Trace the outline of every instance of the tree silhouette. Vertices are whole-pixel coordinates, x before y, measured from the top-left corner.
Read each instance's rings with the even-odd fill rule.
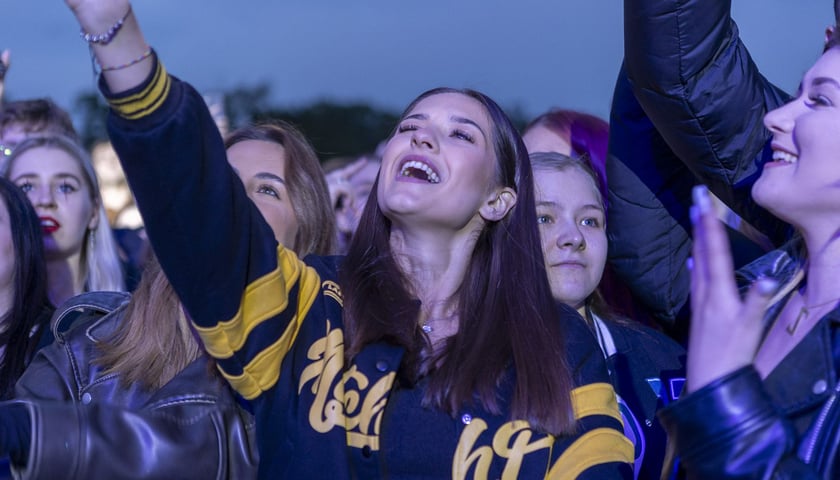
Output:
[[[255,121],[282,119],[296,126],[309,138],[322,161],[336,156],[356,156],[374,151],[377,145],[390,135],[398,120],[398,114],[362,103],[343,103],[324,100],[298,108],[282,108],[271,104],[269,84],[262,83],[254,86],[241,86],[226,92],[221,92],[224,97],[225,112],[233,129]],[[106,123],[107,105],[98,93],[91,91],[78,95],[75,101],[75,115],[81,122],[78,129],[83,142],[90,148],[96,141],[107,138]],[[514,107],[508,111],[515,126],[522,129],[527,119],[521,107]]]

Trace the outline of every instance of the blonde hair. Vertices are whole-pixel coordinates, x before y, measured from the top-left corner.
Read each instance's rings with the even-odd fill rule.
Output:
[[[0,174],[7,179],[12,166],[18,157],[27,151],[37,148],[53,148],[66,152],[78,162],[90,192],[91,201],[98,212],[98,223],[96,228],[86,230],[81,252],[80,274],[84,280],[84,291],[125,291],[125,286],[123,272],[116,245],[101,198],[98,181],[89,153],[74,139],[61,135],[48,135],[29,137],[15,147],[11,156],[0,167]]]
[[[125,310],[122,320],[110,338],[98,345],[101,355],[93,362],[105,367],[106,373],[119,374],[120,384],[124,389],[137,382],[145,390],[154,390],[163,386],[201,354],[201,350],[193,334],[176,293],[163,272],[155,256],[150,255],[140,281]]]

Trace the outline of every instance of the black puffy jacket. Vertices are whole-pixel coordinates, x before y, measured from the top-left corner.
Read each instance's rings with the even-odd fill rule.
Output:
[[[763,115],[786,102],[788,96],[762,76],[739,37],[737,26],[730,17],[730,0],[625,0],[625,61],[615,89],[610,122],[610,158],[608,162],[610,263],[663,324],[673,324],[688,296],[688,273],[684,266],[691,248],[689,212],[691,186],[703,182],[720,199],[778,246],[790,238],[791,228],[754,203],[749,192],[769,154],[770,132],[763,127]]]

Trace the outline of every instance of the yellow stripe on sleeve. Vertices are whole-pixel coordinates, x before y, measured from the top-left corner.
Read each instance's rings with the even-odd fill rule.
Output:
[[[298,334],[303,320],[309,311],[316,298],[320,284],[320,279],[313,269],[307,267],[304,271],[300,283],[300,294],[297,313],[281,337],[273,344],[262,351],[250,362],[243,369],[243,375],[230,375],[220,369],[222,374],[234,389],[247,400],[255,398],[273,386],[279,378],[280,370],[280,364],[293,345]]]
[[[212,327],[195,326],[208,352],[212,357],[221,359],[230,358],[234,352],[242,348],[249,334],[263,322],[285,310],[288,305],[288,293],[295,283],[299,283],[298,314],[281,337],[280,341],[287,339],[285,343],[291,346],[297,334],[298,324],[313,303],[320,285],[320,278],[314,270],[301,262],[294,253],[279,245],[278,250],[278,265],[276,269],[257,279],[247,286],[239,309],[232,319],[223,321]],[[279,353],[285,354],[287,350]]]
[[[280,363],[289,349],[299,330],[300,323],[296,316],[289,328],[279,340],[258,354],[244,369],[244,373],[240,375],[230,375],[219,367],[219,370],[234,390],[248,400],[255,398],[275,384],[279,378],[280,370]]]
[[[634,462],[634,445],[622,433],[616,430],[607,428],[599,428],[586,433],[566,449],[552,467],[547,477],[552,480],[568,480],[575,479],[586,470],[596,465],[615,462],[630,463]]]
[[[612,417],[622,423],[622,419],[618,407],[615,391],[610,384],[601,382],[589,384],[576,388],[571,393],[574,413],[577,420],[590,415],[604,415]]]
[[[162,63],[158,61],[151,83],[138,93],[123,98],[113,99],[109,100],[109,104],[116,113],[125,118],[135,120],[151,114],[162,105],[170,91],[171,81]]]

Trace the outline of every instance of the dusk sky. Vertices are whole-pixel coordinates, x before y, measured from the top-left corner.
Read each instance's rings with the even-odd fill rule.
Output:
[[[615,0],[428,0],[423,2],[310,0],[134,0],[134,8],[150,44],[155,47],[170,72],[191,82],[204,93],[267,82],[272,88],[272,103],[282,106],[300,106],[317,99],[366,102],[397,111],[423,90],[440,85],[477,88],[497,100],[503,107],[534,115],[552,106],[572,108],[607,117],[614,79],[623,53],[622,2]],[[68,109],[77,94],[94,86],[88,51],[63,0],[1,0],[0,48],[12,49],[12,66],[6,81],[8,99],[49,96]],[[824,27],[833,21],[830,0],[733,0],[735,17],[757,63],[772,82],[791,91],[820,52]]]

